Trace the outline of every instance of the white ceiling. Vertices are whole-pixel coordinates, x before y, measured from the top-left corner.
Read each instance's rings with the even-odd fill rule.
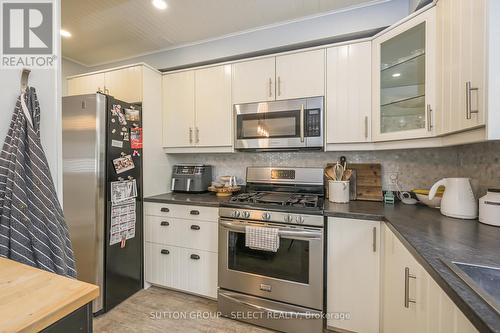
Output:
[[[163,11],[156,10],[151,4],[151,0],[62,0],[62,28],[72,32],[72,38],[63,38],[62,48],[63,56],[89,66],[149,53],[164,49],[173,48],[261,27],[299,19],[365,3],[373,2],[373,0],[166,0],[169,7]]]

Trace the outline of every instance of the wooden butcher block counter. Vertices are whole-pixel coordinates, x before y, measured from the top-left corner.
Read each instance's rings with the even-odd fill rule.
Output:
[[[61,276],[35,268],[4,258],[0,258],[0,333],[15,332],[62,332],[77,327],[83,332],[87,331],[91,332],[92,318],[92,311],[91,302],[100,294],[97,286]]]

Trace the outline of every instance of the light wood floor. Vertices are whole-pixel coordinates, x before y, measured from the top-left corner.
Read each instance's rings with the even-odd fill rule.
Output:
[[[215,316],[218,304],[214,301],[182,293],[154,287],[137,293],[106,314],[94,318],[94,333],[160,333],[179,332],[192,333],[201,332],[205,333],[228,332],[255,333],[268,333],[272,331],[232,320]],[[187,319],[177,317],[179,313],[187,313]],[[209,318],[199,318],[207,313],[213,315]]]

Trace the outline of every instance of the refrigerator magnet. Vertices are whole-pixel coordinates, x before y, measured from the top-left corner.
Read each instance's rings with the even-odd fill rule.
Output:
[[[129,134],[128,132],[124,132],[123,135],[123,140],[126,141],[130,141]]]
[[[119,105],[113,105],[111,109],[111,112],[113,116],[118,116],[119,113],[121,113],[121,106]]]
[[[136,128],[131,128],[130,133],[130,141],[131,149],[142,149],[143,147],[142,130],[143,129],[138,127]]]
[[[139,110],[129,109],[125,109],[125,119],[128,121],[140,121],[140,115]]]
[[[119,148],[123,148],[123,142],[118,140],[112,140],[111,142],[111,146],[114,147]]]
[[[132,155],[125,155],[125,156],[118,158],[117,158],[113,160],[113,164],[115,168],[116,173],[119,174],[124,172],[135,168],[135,165],[132,159]]]

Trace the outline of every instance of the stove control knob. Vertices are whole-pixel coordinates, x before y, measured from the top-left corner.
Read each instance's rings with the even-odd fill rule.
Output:
[[[242,217],[246,219],[248,219],[250,216],[250,212],[246,211],[243,211],[242,213]]]
[[[302,216],[297,216],[296,219],[296,223],[301,224],[305,223],[304,222],[304,217]]]
[[[289,223],[293,222],[292,221],[292,216],[290,215],[285,215],[284,218],[284,222]]]
[[[266,221],[271,219],[271,214],[267,212],[265,213],[263,213],[262,216],[262,220],[266,220]]]
[[[240,216],[240,212],[235,210],[235,211],[232,212],[231,216],[234,218],[238,218]]]

